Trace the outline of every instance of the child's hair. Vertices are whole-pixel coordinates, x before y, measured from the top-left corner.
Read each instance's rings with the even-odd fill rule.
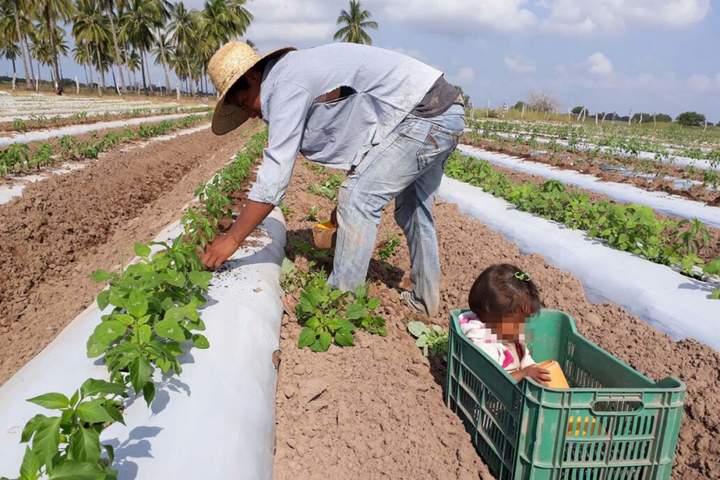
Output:
[[[478,317],[482,321],[489,318],[499,318],[519,311],[524,308],[528,310],[528,317],[540,311],[541,303],[538,289],[529,276],[516,266],[509,264],[495,264],[484,270],[475,281],[470,290],[468,300],[469,307]]]

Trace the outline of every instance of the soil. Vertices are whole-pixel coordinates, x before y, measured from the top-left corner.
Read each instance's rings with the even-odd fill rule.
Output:
[[[659,162],[652,162],[653,168],[652,174],[657,174],[658,178],[653,179],[630,177],[616,173],[605,171],[599,167],[600,161],[592,159],[586,154],[569,151],[558,153],[548,152],[544,154],[530,156],[532,151],[545,151],[541,146],[534,148],[527,145],[483,139],[476,141],[466,134],[461,141],[492,151],[515,156],[565,169],[572,170],[593,175],[607,181],[628,183],[650,191],[660,191],[681,196],[715,206],[720,206],[720,191],[711,191],[700,185],[696,185],[688,189],[678,189],[671,181],[661,178],[666,176],[703,181],[703,172],[690,173],[687,168]],[[628,158],[612,159],[602,156],[602,162],[632,167],[634,161]]]
[[[442,390],[444,375],[440,362],[428,362],[406,332],[406,324],[416,316],[399,301],[398,288],[408,288],[409,256],[404,243],[387,263],[374,258],[369,269],[370,293],[382,300],[380,309],[387,321],[388,337],[357,333],[357,346],[348,348],[331,347],[327,353],[316,354],[296,348],[300,328],[293,314],[296,298],[287,295],[281,337],[274,472],[275,479],[375,478],[410,479],[492,478],[474,449],[459,419],[444,406]],[[508,241],[476,220],[462,215],[454,205],[439,203],[434,208],[443,273],[441,313],[428,321],[447,327],[448,310],[465,305],[468,289],[479,272],[493,263],[510,262],[529,273],[539,286],[546,307],[563,310],[574,316],[581,333],[643,373],[657,380],[673,374],[686,382],[688,393],[673,478],[681,479],[720,478],[720,354],[693,339],[676,342],[614,304],[589,304],[580,283],[571,275],[556,268],[537,255],[523,255]],[[328,218],[333,202],[306,192],[307,186],[323,176],[299,162],[285,202],[288,209],[288,255],[302,268],[308,261],[294,249],[294,241],[310,241],[313,222],[302,219],[313,205],[321,209],[320,221]],[[386,211],[381,224],[378,240],[401,234]]]
[[[103,154],[102,161],[94,162],[84,169],[29,185],[20,198],[0,207],[0,384],[47,345],[65,325],[94,300],[102,285],[93,283],[88,276],[96,269],[118,269],[134,257],[133,246],[136,241],[149,241],[168,224],[180,217],[182,208],[192,199],[195,188],[222,167],[260,125],[254,123],[236,132],[219,138],[206,130],[159,143],[150,143],[146,147]]]

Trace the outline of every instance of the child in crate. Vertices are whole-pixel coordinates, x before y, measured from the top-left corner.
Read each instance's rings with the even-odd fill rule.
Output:
[[[512,264],[495,264],[483,271],[475,281],[469,293],[469,306],[472,311],[463,313],[458,319],[463,334],[492,358],[514,378],[519,381],[527,377],[544,384],[550,381],[550,372],[536,364],[524,342],[523,330],[526,319],[539,311],[541,306],[538,289],[527,274]]]

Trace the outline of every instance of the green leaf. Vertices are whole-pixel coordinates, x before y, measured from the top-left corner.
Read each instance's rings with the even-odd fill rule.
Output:
[[[322,348],[322,351],[327,351],[329,347],[332,342],[332,337],[329,333],[325,332],[321,332],[318,338],[318,342],[320,343],[320,347]]]
[[[212,273],[203,271],[193,271],[188,274],[189,281],[194,285],[203,289],[208,289],[209,283],[212,278]]]
[[[428,328],[423,322],[417,321],[410,321],[407,326],[409,332],[415,337],[420,337],[424,333],[428,332]]]
[[[353,320],[359,319],[367,315],[367,311],[364,305],[358,302],[356,302],[349,305],[346,310],[345,315],[348,319]]]
[[[34,403],[48,409],[60,410],[69,407],[69,400],[64,394],[58,393],[49,393],[31,398],[26,400],[29,402]]]
[[[113,383],[103,380],[89,378],[82,384],[81,389],[83,396],[108,395],[126,396],[126,390],[124,385],[117,383]]]
[[[130,364],[130,377],[133,388],[137,393],[141,392],[145,385],[151,378],[153,370],[152,366],[143,357],[139,357]]]
[[[304,327],[301,331],[299,336],[298,343],[298,347],[303,348],[311,346],[316,340],[316,331],[309,327]]]
[[[184,341],[186,340],[184,331],[180,325],[175,321],[168,319],[163,319],[155,324],[155,331],[159,336],[180,342]]]
[[[186,309],[183,307],[172,307],[166,311],[164,315],[163,320],[174,322],[180,322],[185,319],[186,315]]]
[[[61,417],[48,417],[42,426],[38,430],[33,438],[32,447],[33,452],[42,465],[52,465],[53,458],[58,452],[58,448],[60,436],[60,429]]]
[[[108,346],[116,339],[124,335],[127,330],[127,325],[120,321],[111,319],[109,320],[103,321],[96,327],[94,332],[89,338],[87,342],[87,355],[91,358],[95,357],[103,353]]]
[[[37,414],[30,420],[26,424],[21,434],[21,438],[20,442],[25,443],[29,441],[32,436],[38,429],[44,425],[48,418],[47,416],[41,414]]]
[[[95,423],[112,422],[113,418],[108,412],[103,405],[103,400],[90,400],[92,401],[83,402],[78,405],[76,409],[76,413],[79,418],[85,422],[93,424]]]
[[[340,331],[335,334],[335,341],[337,345],[344,346],[350,346],[354,345],[354,338],[352,333],[347,332],[343,331]]]
[[[104,467],[103,467],[97,463],[86,463],[74,461],[65,461],[54,469],[50,475],[48,480],[105,480],[107,477],[107,473]]]
[[[163,275],[163,279],[168,283],[176,287],[184,287],[186,279],[184,273],[173,270],[167,270]]]
[[[138,339],[141,343],[145,343],[149,342],[152,337],[152,330],[150,326],[146,324],[142,324],[137,329],[137,333]]]
[[[135,289],[131,291],[125,306],[129,314],[136,318],[140,318],[146,314],[148,309],[148,299],[146,294],[140,290]]]
[[[716,300],[720,300],[720,289],[716,289],[711,293],[710,298]]]
[[[147,245],[135,242],[134,249],[136,255],[140,257],[148,257],[151,253],[151,248]]]
[[[205,336],[200,334],[197,334],[192,337],[193,341],[193,345],[197,348],[201,349],[205,349],[209,348],[210,345],[208,340]]]
[[[72,454],[72,458],[84,462],[96,462],[100,459],[101,449],[99,437],[99,433],[93,429],[82,427],[70,436],[70,453]]]
[[[38,475],[41,465],[39,460],[33,451],[28,447],[26,447],[25,452],[22,463],[20,469],[20,475],[19,480],[36,480],[40,477]]]
[[[91,278],[94,282],[99,283],[105,282],[111,279],[112,278],[110,273],[104,270],[99,269],[94,271],[93,271],[91,275]]]
[[[97,304],[100,310],[104,310],[109,304],[110,300],[110,294],[109,290],[104,290],[98,294],[97,299]]]
[[[155,397],[156,391],[155,387],[153,382],[147,382],[143,388],[143,396],[146,403],[149,407]]]
[[[115,454],[113,446],[108,444],[103,444],[102,447],[106,450],[110,464],[114,463]]]

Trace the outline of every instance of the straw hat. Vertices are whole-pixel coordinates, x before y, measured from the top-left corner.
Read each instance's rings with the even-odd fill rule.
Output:
[[[249,112],[242,108],[225,102],[225,97],[229,89],[246,73],[254,66],[264,59],[282,54],[296,48],[290,47],[278,49],[264,55],[260,56],[245,42],[231,41],[223,46],[213,55],[208,64],[208,73],[217,91],[221,93],[216,105],[211,125],[212,132],[218,135],[222,135],[240,126],[249,118]]]

